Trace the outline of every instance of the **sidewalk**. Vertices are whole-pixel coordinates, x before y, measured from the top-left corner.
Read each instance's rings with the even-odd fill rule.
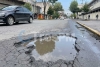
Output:
[[[90,27],[100,32],[100,21],[76,21],[82,24],[84,24],[89,27]]]

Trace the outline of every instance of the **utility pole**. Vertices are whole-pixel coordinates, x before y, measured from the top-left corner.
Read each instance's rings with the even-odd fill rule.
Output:
[[[35,17],[36,9],[36,2],[38,1],[34,0],[30,0],[32,8],[32,12],[34,12],[34,18],[37,18]]]
[[[32,9],[32,12],[34,12],[33,5],[34,5],[34,1],[32,0],[30,0],[31,5]]]
[[[34,13],[36,13],[36,2],[38,1],[35,0],[34,3]]]
[[[44,18],[45,20],[45,16],[46,4],[46,0],[42,0],[44,7]]]

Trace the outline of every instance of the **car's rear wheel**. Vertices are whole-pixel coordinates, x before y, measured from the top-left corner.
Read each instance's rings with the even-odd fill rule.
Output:
[[[8,16],[6,21],[7,25],[11,26],[12,25],[14,24],[14,18],[12,16]]]
[[[31,16],[28,22],[31,23],[33,22],[33,18]]]

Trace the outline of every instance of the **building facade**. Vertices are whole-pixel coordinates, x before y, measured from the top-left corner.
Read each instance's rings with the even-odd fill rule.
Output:
[[[92,0],[88,5],[90,9],[90,11],[86,13],[82,13],[79,17],[81,19],[87,19],[96,20],[100,20],[100,0]]]
[[[76,15],[78,19],[82,19],[80,18],[80,14],[82,14],[82,12],[78,12],[78,16],[76,12]],[[84,5],[85,4],[82,4],[78,5],[78,8],[81,9]]]
[[[59,18],[64,17],[65,14],[64,11],[58,11],[59,15]]]
[[[39,6],[41,9],[40,13],[42,14],[38,14],[40,15],[38,17],[43,19],[44,17],[44,6],[43,2],[38,2],[37,1],[36,6]],[[46,14],[45,16],[46,20],[48,17],[47,12],[49,8],[51,5],[49,2],[46,2],[46,6],[45,13]]]
[[[22,0],[0,0],[0,8],[1,8],[11,5],[24,5],[25,2]]]
[[[37,7],[36,6],[36,0],[23,0],[24,2],[29,3],[30,3],[32,8],[32,12],[37,13],[35,11]]]
[[[37,2],[36,5],[40,7],[41,7],[41,13],[44,14],[44,7],[43,2]],[[45,9],[46,15],[48,10],[51,5],[49,2],[46,2],[46,11]]]
[[[22,1],[30,4],[31,4],[32,10],[32,11],[34,14],[34,19],[37,19],[38,18],[38,14],[40,14],[41,9],[42,8],[36,5],[37,1],[38,0],[24,0]]]

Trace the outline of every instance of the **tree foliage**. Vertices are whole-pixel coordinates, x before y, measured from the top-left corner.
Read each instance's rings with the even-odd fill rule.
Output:
[[[45,12],[47,4],[46,6],[46,4],[47,0],[42,0],[44,7],[44,20],[45,18]],[[48,0],[49,2],[53,4],[57,1],[59,0]]]
[[[68,15],[66,14],[64,14],[63,17],[68,18]]]
[[[54,11],[51,5],[48,10],[47,14],[52,15],[53,15]]]
[[[77,12],[81,12],[82,10],[82,9],[77,7],[76,12],[77,14]]]
[[[74,18],[72,17],[76,18],[76,13],[75,15],[74,13],[69,16],[72,18]]]
[[[32,9],[31,4],[27,3],[25,3],[24,6],[25,7],[31,11]]]
[[[56,2],[53,6],[54,11],[53,18],[59,18],[60,15],[59,15],[58,11],[63,11],[63,8],[61,3],[60,2]]]
[[[53,18],[59,18],[59,14],[56,10],[53,15]]]
[[[69,8],[72,13],[74,13],[78,11],[78,6],[77,8],[78,4],[77,1],[73,0],[75,1],[72,1]]]
[[[87,3],[85,3],[85,4],[82,8],[83,12],[88,12],[89,10],[89,8]]]
[[[56,2],[54,5],[54,10],[57,11],[63,11],[63,10],[62,6],[60,2]]]
[[[56,2],[53,6],[50,6],[47,13],[50,15],[52,15],[53,18],[58,18],[60,16],[58,12],[59,11],[63,11],[63,8],[60,2]]]
[[[47,0],[53,4],[57,1],[59,0]]]

